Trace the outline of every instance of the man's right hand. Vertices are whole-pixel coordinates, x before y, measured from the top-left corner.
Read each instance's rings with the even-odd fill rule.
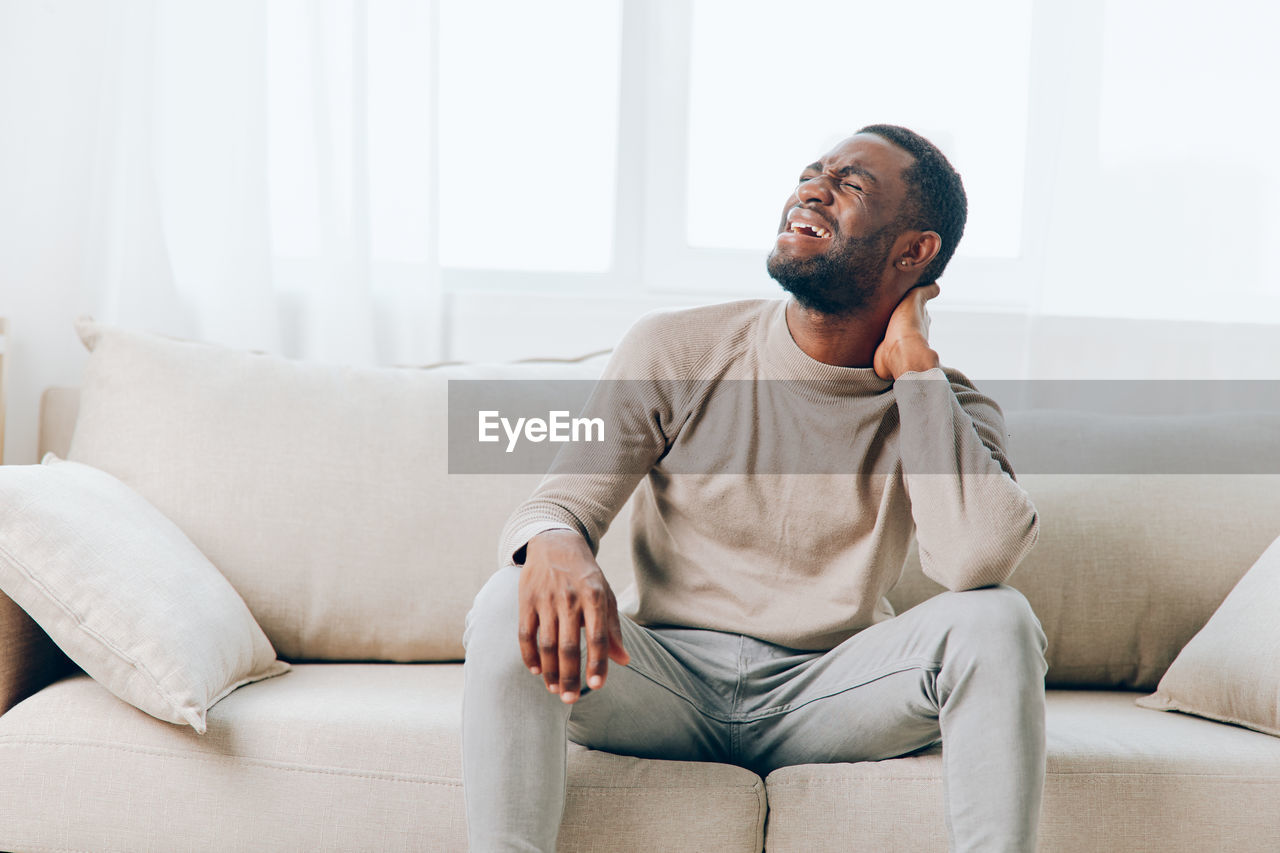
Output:
[[[587,652],[587,684],[592,690],[604,686],[609,658],[624,666],[630,661],[623,645],[616,601],[607,581],[583,537],[574,531],[560,529],[538,534],[529,541],[519,584],[519,643],[524,663],[533,674],[542,676],[549,690],[571,705],[579,698],[581,628],[586,628]]]

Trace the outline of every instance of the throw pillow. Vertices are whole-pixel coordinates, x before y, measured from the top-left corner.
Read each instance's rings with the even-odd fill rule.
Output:
[[[0,588],[33,618],[78,666],[118,697],[157,718],[205,732],[207,709],[240,685],[287,672],[289,665],[276,659],[275,651],[238,594],[179,528],[133,490],[105,472],[47,454],[42,465],[0,467]]]
[[[1280,598],[1280,538],[1273,542],[1229,594],[1203,628],[1186,645],[1160,681],[1155,694],[1137,699],[1139,706],[1160,710],[1175,710],[1241,726],[1280,737],[1280,667],[1280,623],[1274,614]]]

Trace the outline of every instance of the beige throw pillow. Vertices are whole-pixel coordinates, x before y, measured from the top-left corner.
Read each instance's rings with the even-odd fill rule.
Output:
[[[1280,736],[1280,622],[1275,614],[1280,600],[1280,538],[1273,542],[1238,583],[1201,630],[1186,645],[1160,681],[1155,694],[1137,699],[1139,706],[1155,709],[1180,711]]]
[[[288,671],[232,586],[176,526],[136,492],[103,471],[47,455],[42,465],[0,466],[0,588],[32,617],[76,664],[119,698],[164,721],[189,725],[203,734],[207,709],[239,686]]]

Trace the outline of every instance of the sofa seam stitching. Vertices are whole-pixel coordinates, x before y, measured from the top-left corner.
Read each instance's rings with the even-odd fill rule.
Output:
[[[1232,781],[1280,783],[1280,776],[1267,776],[1228,774],[1165,772],[1123,771],[1050,771],[1046,777],[1120,776],[1182,778],[1200,778]],[[854,780],[838,779],[827,780],[766,782],[767,787],[813,787],[823,785],[842,785]],[[868,782],[929,781],[942,782],[942,776],[895,776],[879,777],[863,777],[856,780]]]
[[[586,791],[596,793],[603,793],[623,795],[631,795],[637,791],[675,791],[708,790],[708,785],[691,785],[673,786],[664,784],[656,786],[621,786],[617,785],[601,786],[590,784],[572,784],[567,786],[571,791],[578,792]],[[719,790],[740,790],[755,793],[755,785],[749,786],[738,786],[725,786]]]
[[[316,765],[296,765],[275,760],[232,755],[215,755],[155,748],[143,748],[105,743],[84,739],[26,736],[0,735],[0,747],[28,745],[61,746],[94,748],[208,763],[220,763],[224,762],[241,763],[290,772],[318,774],[453,787],[461,787],[461,782],[441,777],[422,777],[416,778],[395,773],[358,772],[339,768]]]
[[[239,762],[294,772],[310,773],[454,787],[461,787],[461,782],[441,777],[427,778],[412,778],[401,774],[358,772],[321,766],[292,765],[275,760],[231,755],[211,755],[159,749],[131,747],[80,739],[4,735],[0,735],[0,746],[19,746],[24,744],[54,746],[89,747],[163,757],[169,757],[213,763],[224,761]],[[642,790],[700,790],[708,788],[705,784],[675,786],[666,784],[658,786],[605,786],[570,784],[569,788],[576,791],[589,791],[597,793],[624,793]],[[723,790],[741,789],[755,792],[758,787],[763,787],[763,781],[757,778],[749,785],[724,785]]]

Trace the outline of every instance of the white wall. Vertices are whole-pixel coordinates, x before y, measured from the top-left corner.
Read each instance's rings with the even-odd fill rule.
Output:
[[[979,383],[984,379],[1280,379],[1280,338],[1274,326],[1263,324],[1224,324],[1020,315],[934,308],[931,338],[947,364],[958,367]],[[10,349],[6,463],[35,463],[39,393],[49,385],[77,385],[86,355],[71,329],[75,315],[93,311],[93,299],[78,287],[73,256],[60,254],[55,247],[32,247],[6,255],[5,269],[17,269],[30,287],[5,289],[5,310],[14,325]],[[698,300],[655,297],[605,298],[486,292],[451,294],[448,303],[447,357],[452,360],[515,360],[534,357],[569,357],[610,347],[636,318],[651,309],[696,304]],[[22,265],[9,266],[8,257],[20,257]]]
[[[959,368],[974,379],[1280,379],[1280,330],[1273,324],[1219,323],[1041,315],[949,308],[942,297],[930,306],[932,342],[946,364]],[[463,360],[572,356],[610,346],[638,316],[648,310],[704,303],[732,297],[644,295],[628,298],[484,292],[449,294],[448,357]]]

